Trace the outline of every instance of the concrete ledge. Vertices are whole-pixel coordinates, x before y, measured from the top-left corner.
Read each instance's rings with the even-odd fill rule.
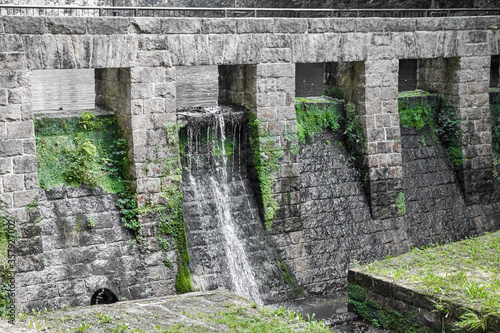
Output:
[[[440,332],[444,326],[447,332],[451,331],[455,324],[460,321],[460,316],[467,312],[474,312],[480,319],[484,314],[463,304],[459,304],[418,290],[402,282],[397,282],[375,275],[370,275],[355,268],[348,271],[348,291],[349,297],[348,304],[349,310],[357,313],[364,320],[398,332]],[[500,316],[491,315],[487,317],[487,333],[500,332]]]

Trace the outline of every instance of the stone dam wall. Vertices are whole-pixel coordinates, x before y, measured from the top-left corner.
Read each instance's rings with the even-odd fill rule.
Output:
[[[120,297],[133,298],[152,297],[172,293],[180,259],[174,250],[168,254],[173,267],[161,267],[163,257],[157,240],[158,216],[145,208],[168,204],[168,192],[173,183],[162,163],[169,161],[180,167],[178,143],[164,130],[176,126],[176,66],[218,65],[220,76],[220,100],[226,103],[244,106],[260,121],[259,136],[273,136],[273,147],[282,152],[279,160],[280,168],[269,176],[274,181],[271,193],[258,193],[258,186],[253,188],[258,203],[266,194],[276,200],[278,206],[272,220],[269,240],[287,269],[306,293],[325,294],[345,286],[348,263],[356,261],[366,262],[434,241],[444,241],[499,228],[498,199],[492,172],[491,127],[488,100],[491,56],[500,54],[500,36],[493,27],[500,26],[500,17],[425,18],[419,19],[245,19],[26,17],[2,16],[0,23],[0,198],[20,226],[19,252],[17,256],[16,299],[19,308],[88,304],[94,288],[110,288]],[[96,70],[98,105],[114,112],[127,138],[132,188],[143,211],[142,219],[145,248],[133,254],[126,245],[132,239],[119,221],[113,197],[99,192],[77,195],[82,189],[59,190],[62,196],[41,192],[37,184],[37,162],[31,100],[31,72],[36,69],[92,68]],[[348,63],[350,81],[345,80],[345,100],[355,103],[367,138],[361,158],[367,177],[362,179],[327,134],[317,137],[317,144],[302,146],[300,154],[293,153],[297,140],[287,138],[287,131],[297,131],[295,107],[295,67],[297,63]],[[423,146],[420,133],[400,129],[398,110],[398,72],[401,59],[418,59],[417,85],[425,85],[446,96],[463,122],[460,144],[466,159],[458,179],[441,151],[428,142]],[[407,215],[403,217],[398,214],[396,199],[402,191],[407,199]],[[84,226],[92,209],[102,226],[90,232]],[[37,198],[39,202],[38,213],[26,211]],[[259,140],[258,152],[270,148]],[[361,188],[361,180],[367,185],[366,195]]]

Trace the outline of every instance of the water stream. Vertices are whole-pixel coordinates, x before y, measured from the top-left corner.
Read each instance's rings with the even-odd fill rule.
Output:
[[[183,177],[184,211],[188,244],[191,261],[190,265],[193,283],[197,290],[227,289],[261,304],[266,303],[275,296],[280,288],[284,289],[277,256],[262,223],[247,169],[247,111],[225,106],[184,109],[178,113],[178,119],[185,124],[180,133],[183,152]]]

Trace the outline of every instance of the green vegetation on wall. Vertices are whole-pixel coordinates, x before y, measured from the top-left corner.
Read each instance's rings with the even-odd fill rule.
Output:
[[[120,194],[117,202],[124,225],[133,232],[139,247],[144,250],[142,223],[141,216],[152,212],[157,214],[157,241],[165,254],[171,249],[167,239],[173,239],[178,256],[178,271],[175,289],[180,293],[193,290],[188,266],[189,260],[182,210],[182,197],[180,157],[178,134],[179,126],[167,126],[165,132],[167,143],[166,147],[155,147],[154,151],[159,152],[163,149],[168,149],[174,157],[156,159],[149,162],[162,165],[162,196],[166,199],[164,204],[152,204],[148,201],[145,205],[139,208],[137,202],[137,196],[130,187],[127,182],[129,162],[127,156],[128,145],[121,132],[114,117],[101,117],[91,113],[82,113],[81,117],[60,119],[41,119],[35,121],[39,181],[42,188],[47,189],[64,185],[76,187],[84,184],[91,187],[98,186],[107,192]],[[165,257],[164,264],[171,268],[172,263]]]
[[[10,297],[10,282],[14,274],[9,263],[8,252],[9,245],[17,239],[18,235],[16,222],[14,218],[8,214],[4,205],[0,202],[0,317],[7,317],[12,320],[15,313],[11,313],[13,309],[12,304],[13,300]]]
[[[490,91],[490,110],[492,129],[492,139],[493,161],[493,170],[494,176],[500,185],[500,91]]]
[[[407,128],[411,127],[420,129],[428,125],[430,137],[439,145],[443,145],[451,162],[456,166],[462,165],[466,160],[462,152],[460,141],[461,132],[459,124],[462,122],[457,116],[454,108],[448,105],[445,98],[440,96],[438,102],[431,106],[426,98],[415,98],[407,97],[399,98],[399,113],[401,126]]]
[[[401,313],[388,306],[383,308],[376,302],[373,299],[367,298],[367,292],[361,287],[354,284],[348,284],[348,310],[355,312],[361,317],[363,321],[371,323],[374,326],[378,328],[390,329],[402,333],[412,333],[421,332],[421,328],[416,317],[415,311]]]
[[[114,117],[99,117],[89,111],[78,118],[52,119],[48,118],[35,120],[35,126],[39,183],[44,190],[64,185],[76,187],[85,184],[91,187],[98,186],[111,193],[116,193],[124,190],[123,171],[127,166],[127,143],[124,139]]]
[[[140,214],[147,214],[151,212],[157,214],[157,240],[160,247],[165,255],[163,263],[168,267],[172,267],[172,263],[166,254],[171,250],[170,238],[174,243],[177,254],[177,272],[175,288],[178,293],[183,293],[194,291],[191,280],[189,265],[190,260],[188,251],[183,212],[183,203],[181,157],[181,146],[179,140],[179,133],[180,125],[166,125],[165,134],[167,144],[164,148],[171,153],[170,157],[164,158],[157,158],[151,162],[162,166],[162,188],[160,195],[164,198],[166,203],[160,203],[152,204],[148,203],[139,209]]]
[[[273,220],[278,209],[279,205],[274,195],[273,187],[275,183],[274,174],[282,169],[279,161],[283,154],[283,149],[275,144],[275,136],[271,135],[268,130],[263,127],[263,122],[250,112],[249,114],[250,138],[250,145],[254,153],[253,163],[258,175],[264,212],[264,218],[267,230],[271,230]]]
[[[280,265],[283,275],[284,281],[290,286],[295,297],[298,297],[303,295],[303,291],[301,287],[298,284],[296,280],[292,274],[290,273],[288,268],[284,261],[281,259],[279,259]]]
[[[351,102],[347,103],[344,107],[344,113],[341,104],[335,101],[328,103],[321,108],[315,103],[299,101],[299,103],[295,103],[297,119],[297,134],[299,142],[303,144],[315,134],[327,129],[335,132],[343,129],[342,133],[342,141],[338,143],[347,150],[350,154],[357,155],[363,150],[366,143],[366,137],[362,126],[359,117],[355,103]]]
[[[340,120],[342,117],[342,113],[339,106],[336,102],[332,102],[320,109],[316,103],[299,103],[295,105],[297,121],[297,134],[299,142],[303,144],[317,133],[319,133],[325,129],[329,129],[332,131],[337,131],[340,127]]]

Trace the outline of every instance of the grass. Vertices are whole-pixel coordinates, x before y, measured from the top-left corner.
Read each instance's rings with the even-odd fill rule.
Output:
[[[412,289],[432,295],[436,298],[441,298],[484,313],[495,313],[500,316],[500,232],[494,232],[481,237],[474,237],[458,242],[441,245],[437,244],[432,244],[421,249],[415,248],[406,254],[376,262],[360,267],[360,271],[373,274],[393,280],[400,284],[406,285]]]

